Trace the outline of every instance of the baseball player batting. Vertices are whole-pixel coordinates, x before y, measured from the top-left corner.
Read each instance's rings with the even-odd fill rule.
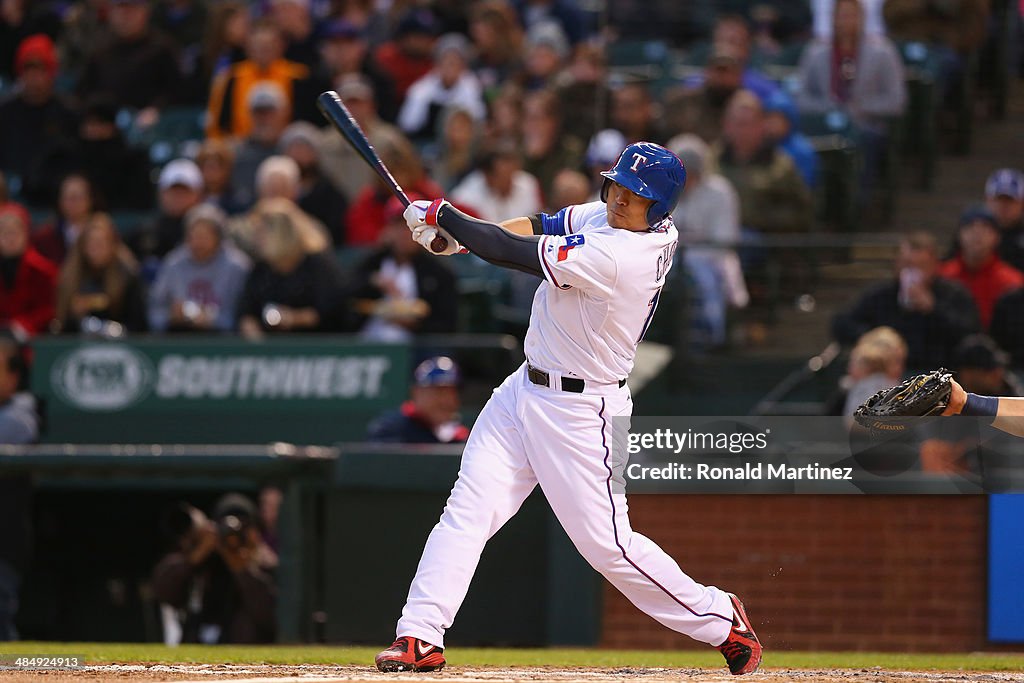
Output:
[[[600,201],[567,207],[552,215],[515,218],[498,225],[473,219],[442,199],[412,202],[404,214],[415,240],[428,250],[435,236],[447,237],[448,247],[441,255],[457,254],[463,247],[492,264],[537,275],[545,279],[535,294],[525,345],[526,362],[496,389],[476,421],[465,448],[459,475],[439,521],[429,535],[397,627],[397,640],[374,660],[381,671],[430,671],[444,668],[444,637],[463,601],[487,540],[511,518],[538,483],[568,536],[587,561],[641,610],[671,629],[719,648],[733,674],[749,674],[759,667],[762,648],[737,596],[693,580],[654,542],[631,529],[624,492],[614,490],[610,448],[612,417],[631,415],[632,401],[626,379],[632,368],[636,349],[652,320],[679,236],[670,216],[685,185],[685,168],[676,156],[660,145],[643,142],[629,145],[606,176]]]

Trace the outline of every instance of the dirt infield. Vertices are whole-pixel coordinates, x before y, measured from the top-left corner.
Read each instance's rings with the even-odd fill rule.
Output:
[[[590,683],[678,683],[683,680],[701,683],[722,683],[741,680],[745,683],[781,683],[787,681],[806,683],[962,683],[966,681],[985,683],[1024,683],[1024,673],[986,672],[935,672],[889,671],[880,669],[820,670],[768,669],[740,679],[732,678],[726,670],[692,669],[646,669],[622,668],[616,669],[519,667],[507,668],[452,667],[440,673],[420,674],[381,674],[368,667],[309,665],[154,665],[133,664],[92,666],[77,670],[27,671],[1,671],[0,680],[11,683],[81,683],[105,681],[133,681],[187,683],[208,683],[212,680],[223,679],[238,683],[377,683],[384,681],[398,683],[428,683],[457,681],[461,683],[565,683],[572,680]]]

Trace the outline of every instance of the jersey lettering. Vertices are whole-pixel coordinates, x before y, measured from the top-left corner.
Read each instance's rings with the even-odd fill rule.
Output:
[[[631,165],[631,170],[635,172],[637,171],[640,164],[645,164],[649,160],[644,156],[638,153],[633,153],[634,162],[632,166]]]

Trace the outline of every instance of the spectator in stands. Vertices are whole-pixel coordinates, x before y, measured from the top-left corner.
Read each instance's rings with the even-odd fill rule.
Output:
[[[159,214],[137,229],[130,239],[132,250],[142,263],[145,275],[150,278],[155,274],[161,260],[173,249],[182,243],[184,236],[184,218],[187,212],[203,200],[203,179],[201,171],[193,161],[183,158],[171,161],[161,170],[158,182]]]
[[[704,69],[704,79],[699,83],[672,89],[665,94],[665,113],[669,129],[681,133],[692,133],[709,143],[717,141],[720,137],[726,106],[733,95],[742,88],[743,70],[739,54],[735,49],[725,44],[715,45]]]
[[[321,52],[322,74],[335,89],[342,79],[351,76],[362,76],[370,82],[376,97],[378,115],[383,119],[390,122],[395,121],[398,111],[398,102],[395,92],[395,85],[390,75],[383,70],[370,56],[370,44],[365,30],[345,19],[335,19],[326,24],[321,32]]]
[[[344,197],[347,205],[351,206],[362,191],[375,181],[376,175],[354,150],[331,126],[324,128],[320,147],[322,152],[320,158],[321,169],[325,176]],[[396,147],[405,139],[398,128],[382,120],[377,113],[373,88],[369,81],[361,76],[350,75],[341,78],[337,85],[336,90],[376,150]]]
[[[956,349],[953,366],[956,371],[957,380],[967,392],[990,396],[1024,396],[1024,387],[1016,374],[1009,370],[1011,358],[991,337],[983,334],[974,334],[965,338]]]
[[[17,89],[0,104],[0,170],[23,179],[28,176],[37,160],[43,157],[45,150],[57,141],[74,137],[78,119],[67,102],[55,93],[54,86],[58,70],[57,54],[53,42],[46,35],[38,34],[26,38],[18,47],[15,59],[15,69],[17,76]]]
[[[446,264],[428,254],[412,240],[402,217],[403,205],[393,197],[386,207],[385,225],[380,236],[379,247],[359,265],[354,276],[353,291],[354,306],[360,317],[357,321],[362,337],[377,342],[408,342],[418,333],[454,333],[456,326],[458,299],[455,276]]]
[[[468,439],[468,429],[459,421],[461,375],[458,365],[448,356],[437,356],[423,361],[415,368],[409,399],[397,410],[388,412],[375,419],[369,426],[367,440],[371,442],[413,444],[463,443]]]
[[[521,24],[528,30],[538,23],[556,22],[574,46],[591,35],[595,29],[581,9],[579,3],[574,0],[511,0],[519,15]]]
[[[150,329],[155,332],[230,332],[237,328],[236,310],[251,264],[247,256],[225,240],[226,217],[223,211],[210,204],[198,204],[185,215],[185,242],[168,254],[149,293],[148,316]]]
[[[399,113],[397,125],[415,142],[421,144],[431,141],[436,136],[439,113],[447,106],[459,106],[470,112],[476,120],[484,120],[486,109],[480,84],[473,72],[469,70],[470,46],[467,39],[459,34],[452,33],[441,37],[434,47],[434,66],[430,72],[411,85]]]
[[[105,44],[111,40],[111,31],[108,19],[109,15],[109,0],[90,0],[86,2],[77,2],[68,7],[63,16],[63,30],[56,36],[51,35],[58,48],[62,61],[62,72],[67,78],[69,83],[77,83],[96,44]]]
[[[24,183],[23,194],[33,205],[50,206],[58,200],[60,179],[72,172],[81,172],[88,176],[107,207],[112,210],[147,210],[153,206],[153,193],[150,178],[150,162],[146,151],[133,148],[127,143],[116,124],[117,110],[113,102],[101,95],[88,100],[84,110],[77,138],[60,140],[43,152]]]
[[[895,265],[895,277],[866,291],[849,310],[836,316],[833,322],[833,334],[842,344],[852,344],[866,331],[882,325],[891,327],[901,334],[908,346],[907,365],[913,369],[931,369],[950,364],[955,348],[966,335],[979,331],[980,325],[977,309],[969,292],[961,284],[938,277],[939,259],[935,238],[929,233],[921,231],[908,234],[902,239]]]
[[[233,146],[223,139],[207,139],[202,144],[197,154],[195,162],[201,171],[204,191],[203,201],[216,205],[229,214],[239,213],[243,208],[236,203],[231,193],[230,181],[234,166],[235,154]]]
[[[1015,268],[1024,271],[1024,174],[1015,169],[1004,168],[994,171],[987,180],[985,187],[986,204],[994,215],[1001,232],[999,251],[1002,259]]]
[[[497,94],[502,86],[517,76],[522,67],[523,31],[515,14],[510,5],[503,0],[483,0],[472,5],[469,11],[469,24],[468,31],[473,43],[476,54],[472,67],[488,99]]]
[[[893,43],[883,36],[865,33],[864,10],[860,0],[836,0],[832,42],[816,42],[809,45],[802,55],[799,70],[800,89],[797,96],[798,106],[802,113],[820,115],[833,111],[842,111],[854,123],[858,146],[862,150],[865,176],[863,187],[872,187],[888,143],[890,121],[903,113],[908,101],[902,59]]]
[[[552,183],[549,200],[544,212],[555,213],[563,207],[587,203],[590,201],[590,182],[586,175],[576,170],[567,168],[560,171],[555,177]]]
[[[723,46],[740,60],[742,71],[742,88],[754,92],[763,102],[771,94],[780,90],[780,86],[756,69],[757,57],[750,23],[742,16],[735,14],[722,14],[716,20],[712,33],[712,51]]]
[[[590,140],[585,156],[585,164],[589,177],[591,188],[591,201],[598,201],[605,178],[599,174],[612,168],[623,150],[628,144],[621,132],[614,129],[605,129],[595,134]]]
[[[989,329],[996,300],[1008,291],[1024,286],[1024,273],[1004,262],[998,255],[1000,232],[994,215],[982,205],[968,207],[961,215],[957,234],[959,250],[956,256],[942,264],[939,270],[940,276],[959,282],[967,288],[973,297],[978,310],[983,329]]]
[[[5,331],[0,334],[0,445],[24,445],[33,443],[38,440],[40,419],[37,413],[35,401],[31,394],[25,391],[27,371],[22,350],[16,338],[18,334]],[[0,542],[0,641],[10,640],[13,627],[11,620],[14,610],[10,608],[11,587],[4,581],[10,577],[4,572],[11,570],[11,566],[4,567],[4,561],[11,559],[7,553],[12,550],[6,542]],[[5,485],[9,481],[0,477],[0,502],[8,491]],[[0,516],[0,539],[8,540],[5,533],[5,516]],[[7,511],[0,503],[0,509]]]
[[[310,6],[310,0],[270,0],[270,10],[268,18],[279,27],[286,43],[285,58],[293,62],[304,64],[312,74],[319,70],[320,57],[315,28]]]
[[[254,240],[258,258],[247,279],[239,308],[241,334],[247,338],[259,338],[268,333],[322,332],[342,329],[346,303],[341,273],[331,253],[325,252],[326,244],[323,235],[312,226],[294,204],[284,199],[273,199],[260,202],[258,220],[255,225]]]
[[[363,189],[350,206],[347,217],[348,235],[348,245],[353,246],[371,245],[377,242],[381,230],[385,222],[385,207],[393,197],[389,188],[381,181],[375,178],[372,183]],[[403,137],[394,140],[388,146],[376,147],[377,151],[385,165],[390,169],[398,184],[406,190],[407,194],[415,194],[425,197],[441,197],[444,191],[430,178],[425,174],[421,161],[411,143]]]
[[[461,182],[474,168],[474,161],[479,152],[480,140],[482,136],[482,125],[467,110],[457,107],[451,107],[444,110],[440,121],[441,131],[437,143],[429,146],[424,151],[425,160],[430,168],[430,176],[448,192]]]
[[[989,337],[983,334],[973,334],[963,339],[956,349],[951,366],[956,374],[956,380],[966,391],[981,395],[1001,397],[1024,397],[1024,389],[1015,374],[1008,369],[1010,356]],[[920,449],[921,469],[926,472],[939,473],[951,473],[980,472],[982,454],[977,450],[982,441],[976,421],[942,420],[926,426],[928,437],[923,442]]]
[[[18,636],[14,621],[18,608],[19,591],[22,579],[29,567],[32,541],[32,485],[30,474],[15,475],[7,474],[0,477],[0,642],[17,640]],[[23,445],[35,442],[38,438],[40,421],[32,395],[21,391],[26,373],[22,352],[17,342],[9,335],[0,335],[0,444]]]
[[[396,94],[399,101],[404,100],[412,84],[428,74],[433,65],[432,56],[438,29],[437,18],[426,8],[412,9],[399,20],[395,29],[393,39],[379,46],[375,53],[375,60],[394,82]]]
[[[610,120],[611,112],[612,93],[607,84],[608,78],[606,59],[603,49],[596,44],[582,43],[575,46],[571,59],[567,67],[555,80],[555,89],[561,104],[560,109],[564,120],[571,121],[574,133],[580,140],[588,140]]]
[[[0,6],[0,78],[8,80],[17,73],[17,48],[24,40],[33,35],[43,34],[56,42],[61,30],[61,20],[50,3],[27,0],[5,0]]]
[[[95,332],[103,328],[110,329],[107,323],[116,323],[131,332],[142,332],[146,330],[146,322],[143,283],[139,275],[137,263],[129,251],[122,243],[116,228],[107,214],[97,213],[89,221],[61,269],[57,287],[56,308],[57,330],[62,333]]]
[[[309,122],[300,121],[291,124],[284,132],[281,138],[280,147],[283,153],[296,163],[299,174],[294,198],[299,207],[326,226],[334,244],[344,244],[346,229],[345,221],[347,206],[344,198],[323,175],[320,169],[320,131]]]
[[[234,202],[240,207],[249,208],[256,199],[256,191],[255,182],[257,169],[266,159],[278,153],[281,136],[289,123],[289,110],[286,96],[279,86],[270,82],[256,84],[249,92],[248,106],[251,114],[251,126],[249,136],[237,147],[231,180],[231,195]]]
[[[811,6],[813,17],[813,30],[814,38],[827,41],[832,39],[834,27],[834,14],[835,4],[834,0],[811,0]],[[886,30],[883,15],[884,0],[860,0],[864,9],[865,19],[864,29],[866,34],[874,36],[885,36]]]
[[[211,520],[190,505],[180,504],[164,525],[175,537],[175,550],[162,558],[153,571],[152,584],[155,600],[171,608],[170,614],[183,615],[170,629],[180,634],[180,642],[213,644],[268,643],[275,641],[277,592],[275,573],[278,562],[276,554],[265,545],[260,536],[257,509],[249,499],[237,493],[223,495],[215,504]]]
[[[150,4],[148,0],[111,0],[109,14],[110,38],[95,47],[87,62],[77,88],[79,95],[83,98],[101,95],[110,99],[117,108],[129,108],[139,110],[136,116],[138,124],[144,127],[157,121],[159,110],[174,103],[182,86],[182,77],[175,48],[169,38],[150,27]]]
[[[62,180],[56,210],[56,221],[32,234],[32,244],[44,257],[58,266],[62,264],[76,242],[79,235],[94,213],[99,208],[96,195],[92,183],[85,175],[78,173],[71,173]]]
[[[310,93],[304,92],[301,84],[311,77],[308,67],[284,58],[284,40],[278,27],[266,20],[255,24],[251,29],[246,42],[246,59],[231,65],[216,76],[212,84],[208,106],[207,135],[212,138],[227,136],[242,139],[250,135],[258,124],[255,120],[257,113],[252,107],[258,92],[274,92],[275,106],[282,110],[282,128],[291,120],[295,103]]]
[[[548,192],[557,173],[566,168],[580,168],[585,151],[585,141],[576,136],[574,129],[566,127],[557,95],[552,90],[543,90],[528,94],[524,100],[521,122],[521,136],[525,170],[538,180],[542,195]]]
[[[247,5],[239,0],[223,0],[211,7],[202,48],[200,67],[197,71],[200,88],[205,99],[210,86],[215,77],[235,64],[245,59],[245,46],[250,30],[250,16]]]
[[[668,147],[679,157],[688,172],[683,194],[673,216],[684,250],[681,254],[683,267],[677,271],[677,277],[685,272],[693,279],[697,302],[694,318],[706,336],[706,344],[711,347],[719,347],[727,342],[727,316],[729,308],[744,308],[750,302],[738,256],[735,249],[740,240],[739,200],[733,186],[721,175],[706,171],[710,149],[700,138],[692,134],[685,134],[671,139]]]
[[[667,137],[660,127],[660,118],[647,84],[643,83],[626,83],[612,90],[612,105],[611,120],[612,126],[622,132],[629,143],[644,141],[663,143]]]
[[[484,151],[478,164],[478,169],[469,174],[451,193],[451,200],[465,207],[482,220],[497,223],[514,217],[532,215],[540,212],[544,208],[540,188],[536,178],[522,169],[522,161],[516,149],[508,144]]]
[[[527,33],[522,78],[522,86],[529,92],[553,87],[557,76],[565,65],[571,53],[569,41],[557,22],[540,22],[533,25]]]
[[[812,219],[812,201],[811,194],[790,157],[776,147],[767,137],[763,107],[760,100],[751,91],[741,90],[734,95],[727,106],[723,123],[722,139],[713,145],[709,171],[723,175],[734,186],[740,201],[740,219],[743,227],[764,234],[802,232],[810,230]]]
[[[284,199],[293,204],[295,210],[301,214],[305,223],[314,226],[329,248],[332,242],[332,236],[324,224],[315,216],[307,212],[296,202],[300,192],[301,172],[297,163],[290,157],[282,155],[275,155],[263,161],[257,171],[256,185],[259,201],[251,215],[260,215],[260,202],[276,199]]]
[[[152,12],[151,26],[173,42],[178,59],[182,82],[177,99],[179,103],[198,105],[206,102],[208,87],[213,75],[205,56],[206,44],[217,7],[222,3],[208,3],[203,0],[162,0],[156,3]],[[222,30],[223,17],[217,17],[218,30]]]
[[[497,143],[502,142],[518,142],[521,137],[524,93],[517,85],[507,82],[489,105],[488,119],[485,134],[486,139]]]
[[[44,258],[29,243],[29,227],[24,213],[8,207],[0,210],[0,327],[12,329],[19,338],[26,339],[46,330],[54,315],[55,286],[57,273],[56,266]]]
[[[856,408],[878,391],[894,386],[900,382],[905,371],[908,349],[902,337],[892,327],[882,326],[868,331],[860,337],[850,354],[846,375],[841,382],[845,394],[841,412],[843,416],[851,417]]]
[[[817,186],[819,169],[818,155],[810,140],[799,130],[799,116],[795,105],[791,98],[786,95],[777,93],[772,95],[764,102],[766,131],[767,137],[786,153],[793,161],[807,186],[812,189]]]
[[[990,334],[1000,347],[1010,353],[1013,367],[1024,367],[1024,287],[1004,294],[995,304],[989,330]]]

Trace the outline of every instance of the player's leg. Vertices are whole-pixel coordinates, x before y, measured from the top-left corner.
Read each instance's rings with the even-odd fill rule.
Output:
[[[570,395],[538,387],[522,404],[528,457],[548,501],[566,532],[585,559],[641,610],[669,628],[715,646],[721,645],[727,638],[733,623],[733,609],[729,594],[712,586],[702,585],[684,573],[673,559],[651,540],[630,529],[625,494],[616,490],[613,480],[612,441],[612,416],[630,414],[628,391],[613,392],[606,396]]]
[[[397,636],[411,636],[442,648],[444,633],[451,624],[464,599],[486,541],[512,517],[536,485],[536,479],[527,461],[521,436],[522,427],[516,415],[515,405],[521,379],[518,371],[497,388],[477,419],[465,448],[458,478],[438,523],[429,535],[397,629]]]

